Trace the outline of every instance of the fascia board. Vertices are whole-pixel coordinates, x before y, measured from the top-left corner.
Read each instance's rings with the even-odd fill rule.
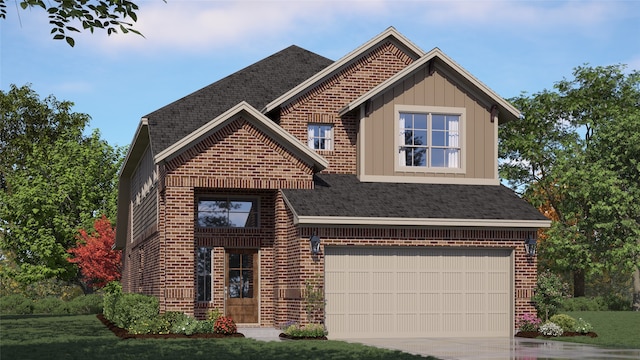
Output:
[[[226,124],[230,120],[234,118],[242,112],[246,112],[249,116],[248,121],[252,118],[256,120],[254,124],[279,140],[282,145],[288,148],[297,154],[307,158],[312,164],[322,170],[328,166],[328,161],[323,157],[303,144],[295,137],[276,124],[245,101],[238,104],[175,143],[155,156],[154,160],[156,164],[173,157],[198,142],[202,139]]]
[[[480,90],[505,110],[509,112],[516,118],[520,118],[520,112],[509,103],[446,55],[438,48],[434,48],[415,62],[350,103],[345,106],[338,114],[342,116],[360,106],[367,100],[377,96],[421,67],[426,65],[428,62],[437,57],[457,73],[474,86]]]
[[[293,220],[294,224],[298,224],[299,222],[299,217],[295,209],[290,202],[282,190],[280,192],[286,205],[292,213],[293,215]]]
[[[425,52],[400,33],[393,27],[389,27],[383,32],[349,53],[326,68],[289,91],[268,104],[262,110],[263,113],[267,113],[272,110],[291,99],[308,88],[321,81],[340,69],[345,65],[358,57],[383,40],[389,37],[393,37],[403,45],[420,57],[424,56]]]
[[[148,138],[148,118],[142,118],[137,128],[131,143],[132,144],[128,149],[118,175],[119,177],[123,175],[126,169],[129,169],[131,160],[135,162],[133,166],[137,165],[139,159],[133,160],[134,154],[138,147],[139,142],[143,140],[140,139],[144,132]],[[145,144],[145,149],[150,144]],[[149,140],[146,141],[149,142]]]
[[[371,226],[375,225],[380,226],[422,226],[445,227],[487,227],[510,228],[548,228],[552,225],[550,220],[515,220],[493,219],[456,219],[434,218],[391,218],[369,217],[307,216],[298,216],[296,224],[321,225],[364,225]]]

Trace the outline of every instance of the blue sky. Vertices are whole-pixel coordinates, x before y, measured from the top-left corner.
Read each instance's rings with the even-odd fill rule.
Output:
[[[12,1],[7,2],[7,19],[0,21],[0,89],[7,91],[11,83],[20,86],[29,83],[42,98],[49,94],[75,103],[74,111],[92,116],[91,127],[100,129],[103,138],[113,145],[128,145],[142,116],[293,44],[335,60],[392,26],[425,51],[437,47],[503,97],[513,97],[524,91],[532,93],[551,88],[555,82],[571,75],[573,68],[587,63],[594,66],[624,63],[631,69],[640,70],[640,1],[490,1],[316,0],[272,1],[154,0],[139,0],[138,22],[136,28],[144,33],[145,39],[134,34],[109,36],[101,32],[76,35],[76,46],[72,49],[63,41],[52,41],[46,12],[39,10],[16,10]]]

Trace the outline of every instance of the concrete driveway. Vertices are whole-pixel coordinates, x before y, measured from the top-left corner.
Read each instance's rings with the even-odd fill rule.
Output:
[[[640,349],[609,349],[580,344],[533,339],[515,338],[417,338],[413,339],[341,339],[341,340],[383,348],[391,349],[424,356],[430,355],[442,359],[455,359],[459,360],[472,359],[519,359],[523,360],[546,359],[640,359]]]

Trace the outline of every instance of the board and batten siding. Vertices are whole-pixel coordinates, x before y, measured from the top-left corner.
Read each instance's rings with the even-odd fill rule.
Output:
[[[371,176],[440,177],[472,179],[495,179],[497,166],[496,141],[496,123],[492,122],[490,110],[462,87],[436,68],[431,75],[426,65],[373,99],[370,108],[370,113],[362,120],[360,144],[362,148],[361,157],[360,175]],[[409,105],[460,108],[464,108],[466,112],[462,129],[463,133],[462,160],[465,172],[452,172],[396,171],[395,166],[398,155],[396,140],[397,135],[395,105]]]
[[[130,197],[132,204],[132,237],[133,241],[144,240],[139,237],[144,237],[148,235],[157,228],[157,193],[156,193],[158,177],[150,148],[147,148],[131,178],[131,193]]]

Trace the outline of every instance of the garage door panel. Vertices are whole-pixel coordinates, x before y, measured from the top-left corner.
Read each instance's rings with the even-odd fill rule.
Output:
[[[458,336],[509,336],[511,331],[512,295],[511,250],[478,250],[419,248],[387,248],[377,247],[355,248],[325,247],[325,270],[326,274],[325,295],[327,301],[326,322],[330,337],[337,338],[372,337],[408,337],[428,336],[435,337]]]

